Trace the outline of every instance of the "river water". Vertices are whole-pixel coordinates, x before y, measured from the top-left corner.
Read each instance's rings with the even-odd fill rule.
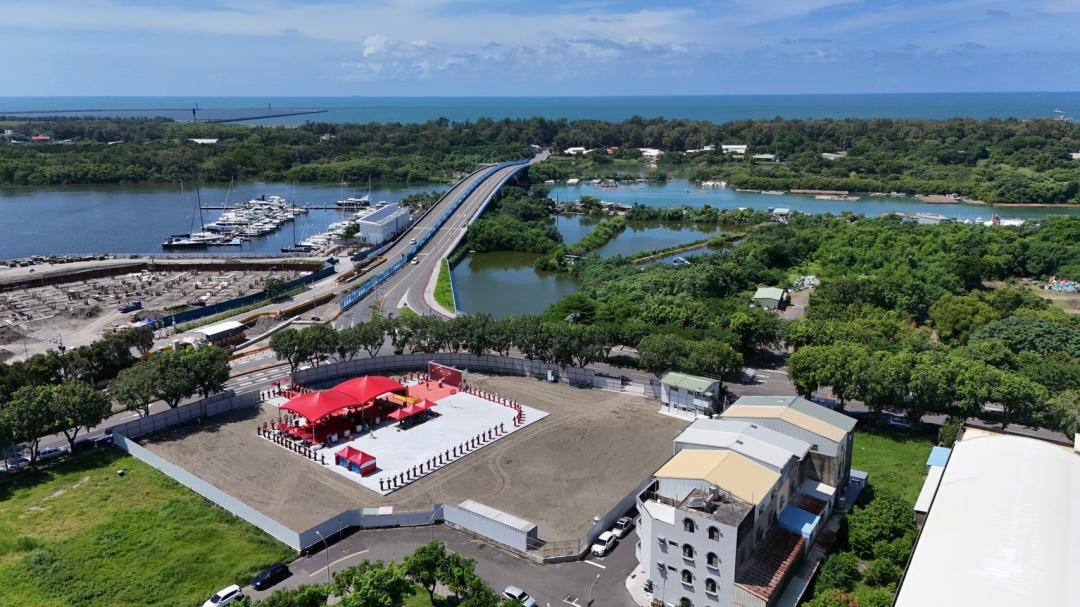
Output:
[[[146,185],[120,185],[116,186],[0,187],[0,225],[5,228],[0,244],[0,260],[37,255],[106,253],[162,254],[161,242],[169,235],[199,230],[194,191],[181,197],[178,186]],[[243,183],[234,187],[229,197],[232,204],[263,195],[278,195],[302,205],[333,205],[341,196],[341,186],[327,184]],[[294,228],[287,222],[278,231],[244,243],[242,247],[215,247],[196,254],[280,254],[280,248],[294,245]],[[336,210],[311,210],[295,219],[295,239],[300,240],[325,231],[329,224],[346,218],[350,213]],[[436,184],[419,186],[385,184],[372,187],[372,201],[397,201],[412,193],[447,189],[446,185]],[[200,192],[204,205],[224,203],[229,188],[227,184],[202,185]],[[203,219],[209,224],[221,211],[203,211]],[[358,192],[346,191],[351,196]]]
[[[863,197],[858,201],[838,201],[820,200],[804,195],[770,195],[726,189],[706,189],[683,180],[674,180],[663,184],[635,184],[611,189],[585,184],[575,186],[559,185],[552,188],[550,195],[564,201],[590,195],[605,201],[627,204],[639,203],[656,207],[701,206],[707,204],[719,208],[745,207],[762,210],[783,207],[806,213],[840,213],[845,211],[872,216],[894,212],[910,213],[917,212],[935,213],[958,219],[989,219],[995,212],[1003,217],[1037,219],[1053,214],[1080,214],[1080,208],[996,207],[956,204],[926,204],[913,197]],[[535,255],[505,252],[471,254],[452,270],[459,309],[466,312],[485,312],[497,317],[510,315],[541,312],[554,302],[576,290],[576,282],[564,274],[539,272],[534,269]],[[649,223],[633,225],[595,252],[602,257],[631,254],[691,242],[722,233],[719,227],[676,226]],[[599,220],[584,216],[564,216],[556,218],[556,225],[566,243],[579,242]],[[706,247],[677,254],[692,260],[693,256],[710,252]],[[657,263],[669,263],[676,254],[665,257]]]

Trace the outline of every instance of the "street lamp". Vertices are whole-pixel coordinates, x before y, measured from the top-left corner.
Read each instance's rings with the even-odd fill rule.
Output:
[[[593,602],[592,593],[593,595],[593,590],[601,575],[598,573],[590,586],[588,596],[588,600],[585,607],[591,607]]]
[[[331,583],[331,577],[329,557],[328,548],[328,544],[326,540],[318,530],[314,531],[324,544],[324,552],[326,557],[326,561],[327,583]]]

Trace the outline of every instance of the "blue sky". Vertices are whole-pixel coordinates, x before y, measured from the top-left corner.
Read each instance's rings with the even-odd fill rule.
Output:
[[[330,95],[602,95],[1077,90],[1080,79],[1080,0],[723,0],[503,0],[369,0],[358,2],[335,0],[0,0],[0,56],[5,58],[0,95]]]

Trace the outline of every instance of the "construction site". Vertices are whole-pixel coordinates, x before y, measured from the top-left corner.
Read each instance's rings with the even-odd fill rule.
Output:
[[[60,346],[75,347],[88,344],[109,332],[139,325],[145,318],[157,318],[261,292],[272,277],[288,282],[322,268],[322,262],[317,260],[233,259],[138,259],[107,259],[59,265],[44,265],[0,269],[0,360],[25,358]]]

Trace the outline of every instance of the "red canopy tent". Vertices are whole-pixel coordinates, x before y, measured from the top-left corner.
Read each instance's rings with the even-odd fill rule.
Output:
[[[280,409],[291,411],[302,416],[311,423],[315,423],[320,419],[338,410],[359,404],[356,400],[349,395],[332,389],[306,393],[291,399],[281,406]]]
[[[346,467],[349,471],[358,472],[365,476],[376,472],[376,457],[348,445],[343,448],[335,452],[335,464]]]
[[[353,398],[355,405],[361,405],[389,392],[400,392],[404,393],[406,389],[404,385],[390,378],[383,376],[364,376],[345,381],[334,386],[333,391],[345,394]]]
[[[415,405],[421,411],[428,410],[436,406],[435,402],[425,398],[421,401]]]

